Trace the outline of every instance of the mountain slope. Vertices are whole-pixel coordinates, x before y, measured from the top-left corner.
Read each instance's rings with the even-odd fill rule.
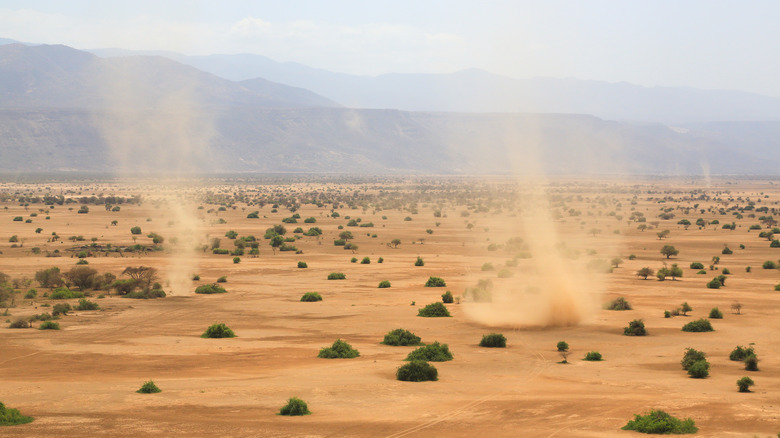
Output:
[[[267,83],[265,88],[253,90],[236,83],[162,57],[146,56],[134,56],[103,59],[89,53],[58,45],[25,46],[18,44],[0,45],[0,107],[13,108],[67,107],[88,108],[127,107],[143,108],[156,106],[163,100],[172,105],[277,107],[338,106],[334,102],[293,87]]]

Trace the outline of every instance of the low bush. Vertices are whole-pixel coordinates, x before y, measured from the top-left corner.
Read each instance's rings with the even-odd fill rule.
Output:
[[[281,408],[279,414],[286,416],[300,416],[312,414],[309,410],[306,402],[296,397],[291,397],[288,401],[286,405]]]
[[[342,280],[346,279],[346,278],[345,274],[341,273],[333,272],[334,273],[330,273],[327,278],[329,280]]]
[[[624,297],[619,297],[607,304],[605,307],[608,310],[615,310],[619,311],[628,310],[632,310],[632,308],[628,301],[626,301]]]
[[[100,310],[99,309],[99,305],[96,303],[83,298],[79,300],[79,304],[75,308],[75,310],[84,311]]]
[[[754,354],[750,354],[745,358],[744,362],[745,366],[745,370],[750,371],[757,371],[759,370],[757,365],[758,361],[757,356]]]
[[[438,380],[438,371],[434,366],[424,361],[412,361],[398,368],[396,375],[397,379],[401,381],[419,382],[424,381],[434,381]]]
[[[733,361],[743,361],[749,356],[754,354],[754,350],[752,346],[747,348],[740,346],[736,346],[730,354],[729,359]]]
[[[138,393],[149,394],[162,392],[160,388],[151,380],[149,380],[144,383],[139,390],[135,391]]]
[[[664,312],[664,318],[671,318],[672,315],[670,311],[666,310]]]
[[[698,360],[693,363],[687,370],[688,374],[693,378],[706,378],[709,374],[709,367],[710,365],[708,361],[704,360]]]
[[[591,351],[591,352],[586,353],[585,358],[584,356],[583,360],[588,361],[599,361],[603,360],[602,356],[599,352],[595,351]]]
[[[414,346],[421,345],[421,338],[408,330],[399,328],[391,331],[386,334],[382,343],[386,345],[397,346]]]
[[[228,327],[223,323],[215,323],[208,327],[205,332],[201,336],[201,338],[231,338],[236,337],[235,333]]]
[[[6,407],[3,403],[0,403],[0,426],[9,426],[16,425],[25,424],[29,423],[33,421],[32,417],[22,415],[17,409],[10,408]]]
[[[723,317],[723,315],[721,311],[716,307],[714,308],[712,308],[710,312],[708,317],[712,319],[722,319]]]
[[[45,321],[39,326],[38,330],[60,330],[60,327],[58,323],[53,321]]]
[[[391,287],[391,285],[390,281],[386,280],[384,280],[379,283],[378,288],[387,288]]]
[[[427,280],[424,286],[427,287],[446,287],[446,282],[441,278],[432,276]]]
[[[348,343],[340,339],[338,339],[333,343],[331,347],[323,347],[318,354],[318,358],[334,359],[338,358],[342,359],[359,357],[359,351],[355,349]]]
[[[371,263],[370,259],[371,258],[367,256],[363,258],[360,263],[363,264],[369,264]]]
[[[440,362],[452,360],[453,356],[448,347],[448,344],[441,344],[437,341],[432,344],[420,347],[409,353],[405,360],[408,361],[427,361]]]
[[[635,431],[648,434],[692,434],[698,431],[693,420],[689,418],[682,420],[675,418],[663,411],[659,410],[651,410],[649,413],[643,416],[637,414],[634,419],[628,422],[622,429]]]
[[[637,319],[630,322],[628,326],[624,330],[624,335],[629,336],[645,336],[647,333],[643,322],[641,319]]]
[[[706,287],[712,289],[719,289],[722,285],[721,281],[716,277],[706,284]]]
[[[305,302],[309,302],[322,301],[322,299],[321,295],[317,292],[307,292],[301,297],[300,301]]]
[[[704,265],[702,263],[698,262],[694,262],[690,264],[690,268],[693,269],[704,269]]]
[[[79,291],[72,291],[65,287],[61,287],[54,290],[49,296],[50,299],[57,300],[70,299],[79,298],[83,298],[84,294]]]
[[[483,335],[483,336],[479,344],[481,347],[494,348],[506,348],[506,337],[502,334],[494,333]]]
[[[67,303],[58,303],[53,306],[52,311],[52,315],[54,316],[63,315],[67,315],[68,312],[72,310],[71,306]]]
[[[418,256],[414,264],[414,266],[424,266],[424,262],[422,258]]]
[[[380,264],[384,262],[384,258],[383,257],[379,257],[377,261],[377,263],[381,263]]]
[[[200,294],[216,294],[227,293],[226,289],[214,283],[215,284],[207,284],[199,286],[195,289],[195,293]]]
[[[766,261],[762,264],[762,268],[765,269],[776,269],[777,267],[776,263],[772,261]]]
[[[219,283],[225,283],[227,282],[227,278],[226,276],[222,276],[218,278],[216,282]]]
[[[146,291],[137,291],[128,293],[122,296],[122,298],[135,299],[147,299],[166,298],[166,293],[161,289],[153,289]]]
[[[749,377],[746,376],[741,378],[736,382],[739,389],[739,392],[750,392],[750,391],[749,387],[753,385],[754,385],[754,381]]]
[[[706,353],[696,350],[692,348],[686,348],[684,355],[681,361],[681,365],[684,370],[688,370],[693,363],[704,360],[706,360]]]
[[[439,302],[435,302],[427,305],[424,307],[418,310],[418,316],[423,317],[449,317],[451,316],[448,310],[443,303]]]
[[[352,263],[357,263],[358,259],[355,257],[354,257],[349,261]]]
[[[442,301],[444,303],[452,303],[454,302],[454,298],[451,292],[450,291],[446,291],[445,293],[441,295]]]
[[[308,268],[308,267],[307,263],[302,261],[298,261],[297,263],[297,267],[300,268]]]
[[[705,319],[701,319],[693,321],[686,324],[682,327],[682,331],[689,332],[708,332],[714,330],[709,320]]]
[[[30,326],[29,322],[27,320],[23,319],[18,319],[11,323],[10,322],[9,328],[17,329],[22,328],[29,328]]]

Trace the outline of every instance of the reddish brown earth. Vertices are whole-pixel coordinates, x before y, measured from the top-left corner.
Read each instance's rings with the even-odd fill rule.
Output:
[[[632,416],[655,408],[695,420],[700,436],[775,436],[780,429],[780,292],[773,291],[780,278],[778,270],[761,270],[763,261],[780,259],[780,250],[747,229],[766,213],[743,212],[744,218],[691,208],[747,206],[747,196],[759,206],[778,207],[780,191],[768,181],[721,181],[704,190],[712,199],[657,202],[660,197],[683,198],[699,187],[677,181],[657,182],[552,185],[554,194],[570,198],[553,226],[558,239],[581,251],[579,257],[552,270],[561,276],[578,275],[568,264],[620,255],[625,261],[610,274],[597,274],[598,305],[623,295],[635,310],[589,312],[590,320],[571,327],[522,327],[523,323],[491,327],[467,318],[464,302],[448,305],[452,318],[417,318],[417,310],[449,289],[458,297],[479,278],[491,278],[499,289],[519,284],[538,270],[531,259],[519,259],[510,278],[497,278],[497,272],[514,254],[487,245],[535,232],[519,225],[522,214],[490,209],[462,217],[467,201],[478,203],[482,195],[466,193],[463,204],[445,203],[441,219],[433,216],[434,205],[420,203],[418,215],[408,211],[338,208],[341,218],[330,218],[330,206],[302,205],[298,224],[286,224],[290,236],[294,228],[322,227],[322,237],[303,237],[294,244],[304,253],[273,252],[262,234],[292,212],[236,203],[236,210],[206,213],[218,206],[201,202],[185,208],[201,244],[220,236],[224,248],[234,249],[232,241],[222,236],[229,230],[260,238],[260,256],[233,264],[231,256],[197,251],[191,270],[202,278],[178,290],[166,283],[167,299],[133,300],[88,290],[102,311],[75,311],[59,320],[62,330],[9,329],[8,322],[48,310],[43,289],[33,282],[39,298],[24,300],[19,294],[0,328],[0,401],[36,419],[31,424],[0,428],[1,437],[162,436],[449,436],[569,436],[592,437],[637,435],[620,429]],[[9,201],[0,216],[0,270],[14,278],[32,278],[37,270],[57,265],[64,273],[75,265],[68,236],[98,237],[97,243],[134,244],[129,229],[136,224],[144,230],[137,243],[149,244],[148,231],[171,237],[184,219],[154,206],[152,192],[141,206],[123,205],[119,213],[91,205],[89,214],[77,214],[78,204],[58,206],[26,223],[11,220],[48,207]],[[435,364],[440,374],[437,382],[412,383],[395,380],[395,372],[411,348],[380,345],[385,333],[399,327],[413,331],[426,343],[448,343],[455,360]],[[126,266],[158,267],[163,281],[182,251],[166,242],[166,251],[137,255],[89,257],[89,267],[119,275]],[[634,273],[644,265],[657,270],[665,260],[658,250],[669,243],[681,251],[667,262],[681,265],[685,276],[674,281],[641,280]],[[691,379],[679,365],[686,346],[707,352],[711,367],[708,379]],[[360,249],[354,254],[332,244],[346,215],[375,223],[375,228],[343,228],[353,232]],[[359,359],[318,360],[317,351],[341,337],[360,351]],[[749,372],[727,357],[734,346],[755,343],[761,371]],[[712,320],[714,333],[686,333],[679,329],[688,321],[706,317],[712,307],[720,307],[725,318]],[[58,193],[61,188],[128,195],[141,189],[102,184],[83,185],[45,184]],[[275,415],[292,395],[306,400],[313,414],[298,418]],[[201,339],[201,333],[214,322],[224,322],[238,334],[234,339]],[[227,295],[195,295],[194,288],[227,275]],[[482,334],[501,332],[509,339],[506,350],[478,347]],[[677,220],[700,218],[739,225],[733,232],[714,225],[684,228]],[[632,207],[660,225],[643,232],[627,222]],[[644,337],[622,336],[623,329],[632,319],[643,319],[650,335]],[[700,275],[688,267],[695,260],[708,267],[712,256],[721,256],[719,271]],[[724,268],[732,270],[723,289],[707,289],[704,285]],[[686,301],[695,309],[687,315],[665,319],[662,314]],[[737,393],[736,380],[748,374],[756,383],[751,393]],[[151,378],[163,391],[157,395],[138,394],[134,391]],[[555,344],[562,339],[570,344],[569,364],[562,364]],[[4,184],[0,192],[43,190],[43,186]],[[445,278],[447,288],[423,288],[429,275]],[[325,300],[311,304],[298,301],[306,291],[318,291]],[[596,349],[605,357],[601,362],[581,361],[585,353]],[[328,187],[303,184],[278,186],[286,191]],[[386,185],[400,199],[410,196],[404,186]],[[657,219],[663,207],[675,207],[673,220]],[[344,272],[347,280],[327,281],[329,272]],[[371,257],[371,264],[349,263],[352,257]],[[740,316],[729,310],[735,300],[743,304]],[[57,258],[43,256],[57,247],[66,256]],[[10,236],[22,238],[23,247],[11,248]],[[670,229],[670,237],[659,241],[656,231]],[[46,242],[55,230],[65,242]],[[347,183],[333,187],[343,190],[363,189]],[[403,241],[395,250],[386,244],[396,237]],[[390,289],[377,289],[380,280],[392,281]],[[495,265],[496,271],[480,271],[486,261]],[[590,276],[582,277],[582,288],[590,291]],[[252,210],[260,210],[260,220],[245,217]],[[426,261],[423,267],[412,266],[418,255]],[[318,220],[314,225],[302,223],[310,215]],[[297,261],[307,261],[308,269],[297,269]],[[735,252],[721,255],[725,243]],[[569,217],[569,207],[583,214]]]

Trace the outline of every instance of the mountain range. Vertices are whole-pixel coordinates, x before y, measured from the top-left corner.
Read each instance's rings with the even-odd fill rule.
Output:
[[[746,93],[672,88],[652,88],[588,81],[548,79],[516,80],[473,69],[448,75],[388,75],[365,77],[323,71],[297,64],[278,63],[257,55],[221,55],[193,57],[167,53],[139,54],[118,50],[83,51],[60,45],[29,45],[0,40],[0,170],[6,172],[54,170],[119,170],[223,172],[475,173],[634,174],[776,173],[780,167],[780,108],[778,99]]]

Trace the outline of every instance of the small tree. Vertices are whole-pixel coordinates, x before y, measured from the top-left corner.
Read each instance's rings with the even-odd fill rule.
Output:
[[[746,357],[744,361],[745,365],[745,370],[750,371],[757,371],[759,370],[757,365],[758,361],[757,357],[755,354],[751,354]]]
[[[418,256],[414,264],[414,266],[424,266],[424,262],[422,258]]]
[[[562,351],[568,351],[569,349],[569,344],[564,341],[559,341],[556,346],[557,350],[557,351],[561,352]]]
[[[643,267],[637,271],[636,275],[643,278],[645,280],[650,276],[654,275],[654,270],[648,267]]]
[[[750,392],[750,391],[749,387],[754,385],[754,381],[749,377],[745,376],[737,380],[737,385],[739,389],[739,392]]]
[[[454,301],[454,299],[452,294],[450,291],[446,291],[441,297],[442,297],[442,302],[445,303],[453,303]]]
[[[670,245],[664,245],[660,251],[667,259],[671,257],[672,256],[676,256],[679,254],[679,250],[677,250],[674,246]]]
[[[643,322],[641,319],[637,319],[630,322],[628,326],[624,330],[624,335],[629,336],[645,336],[647,333]]]
[[[693,310],[693,308],[686,302],[684,302],[681,306],[681,308],[680,309],[683,315],[683,316],[687,316],[687,312],[689,312]]]

